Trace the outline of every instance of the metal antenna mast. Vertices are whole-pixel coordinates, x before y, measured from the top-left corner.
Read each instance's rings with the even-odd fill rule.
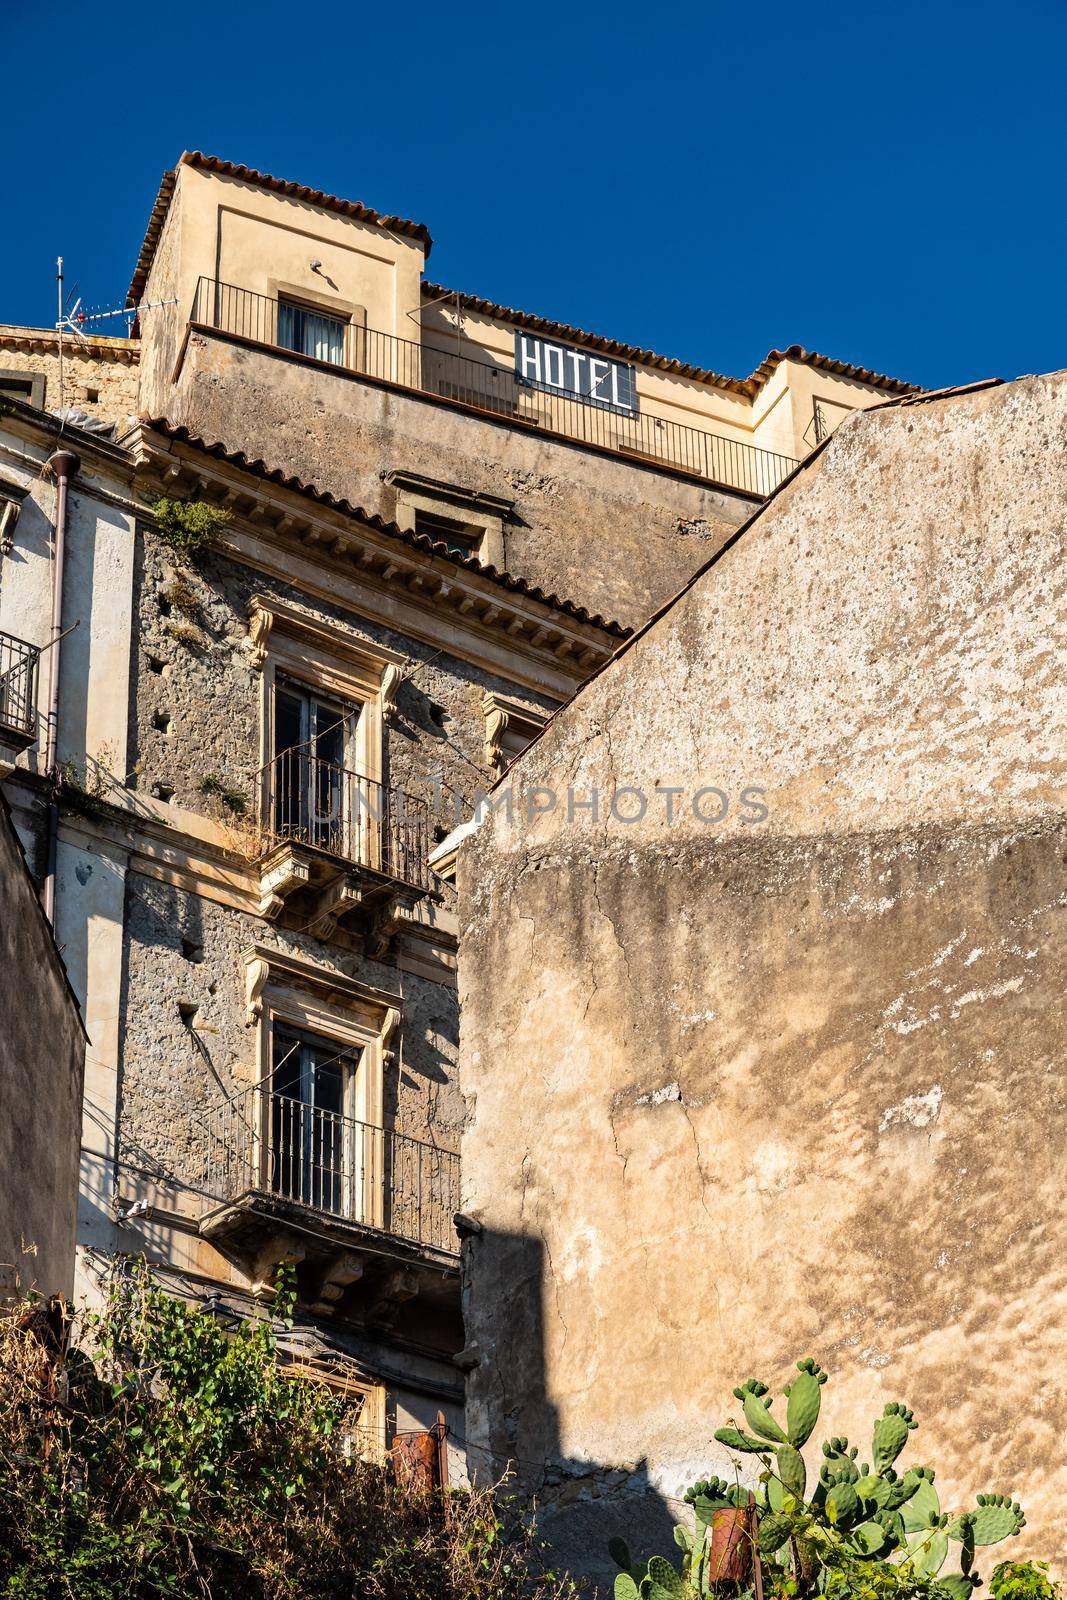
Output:
[[[63,259],[60,255],[57,259],[57,302],[58,362],[59,410],[64,408],[64,371],[63,338],[64,315],[63,306]]]

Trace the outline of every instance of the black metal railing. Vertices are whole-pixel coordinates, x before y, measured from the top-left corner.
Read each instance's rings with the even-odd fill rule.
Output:
[[[283,313],[280,339],[278,299],[203,277],[199,278],[190,321],[264,345],[284,348],[328,366],[340,366],[368,377],[535,426],[578,441],[693,473],[710,481],[764,497],[772,492],[798,464],[794,458],[653,415],[629,413],[589,403],[577,396],[523,384],[511,369],[428,343],[419,343],[325,317],[307,319],[308,325]]]
[[[424,799],[368,779],[340,765],[319,759],[303,747],[284,751],[259,772],[258,783],[263,826],[268,838],[297,840],[425,891],[431,889],[431,875],[427,860],[431,846],[430,807]]]
[[[216,1202],[231,1203],[248,1194],[263,1193],[315,1212],[357,1224],[449,1254],[459,1254],[453,1218],[459,1207],[459,1155],[427,1141],[329,1111],[275,1091],[268,1080],[213,1106],[201,1119],[196,1160],[205,1193]]]
[[[0,633],[0,728],[32,740],[36,731],[36,690],[40,651],[38,647],[5,633]]]

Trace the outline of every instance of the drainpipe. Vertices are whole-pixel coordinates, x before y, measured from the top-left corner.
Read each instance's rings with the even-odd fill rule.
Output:
[[[49,692],[43,759],[44,774],[52,781],[53,793],[48,809],[47,834],[47,864],[42,897],[43,908],[50,923],[55,923],[55,892],[59,811],[55,788],[58,742],[58,718],[60,687],[60,646],[62,623],[68,490],[69,481],[80,467],[79,457],[71,451],[57,449],[45,463],[57,482],[53,539],[52,580],[52,618],[50,643]]]

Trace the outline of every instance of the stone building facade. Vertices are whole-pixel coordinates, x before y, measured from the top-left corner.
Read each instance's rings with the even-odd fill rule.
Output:
[[[539,801],[489,813],[460,851],[461,1080],[468,1113],[462,1145],[463,1209],[481,1229],[467,1246],[468,1436],[495,1462],[520,1461],[567,1560],[596,1571],[612,1532],[661,1551],[687,1484],[733,1466],[711,1434],[731,1416],[733,1387],[753,1374],[778,1390],[798,1358],[811,1354],[832,1374],[824,1399],[825,1428],[863,1445],[885,1401],[907,1401],[922,1425],[909,1457],[935,1466],[943,1510],[967,1510],[977,1490],[1010,1494],[1026,1507],[1026,1536],[995,1553],[1063,1561],[1063,1360],[1064,781],[1067,773],[1064,457],[1048,445],[1067,428],[1065,373],[909,400],[852,418],[647,627],[626,643],[513,766],[505,783]]]
[[[244,1314],[270,1294],[279,1265],[295,1271],[301,1307],[291,1349],[363,1399],[368,1450],[444,1412],[462,1459],[464,1376],[474,1362],[460,1312],[459,1140],[471,1110],[458,1088],[456,830],[507,764],[669,594],[731,536],[839,418],[912,386],[793,347],[737,380],[426,282],[424,226],[195,153],[165,176],[131,283],[130,306],[147,304],[130,339],[93,339],[68,358],[84,423],[55,416],[56,340],[44,330],[0,329],[0,360],[18,372],[0,392],[0,464],[8,484],[0,581],[0,632],[43,650],[36,743],[8,782],[16,823],[49,902],[88,1029],[78,1228],[80,1293],[91,1294],[117,1258],[144,1251],[176,1292]],[[180,546],[185,506],[212,523],[195,557]]]
[[[416,535],[362,515],[291,479],[283,485],[160,424],[129,429],[118,445],[14,401],[2,402],[4,467],[18,508],[0,581],[0,629],[47,642],[58,496],[47,462],[72,452],[66,519],[58,736],[50,769],[38,739],[9,779],[17,821],[40,876],[55,857],[55,923],[90,1032],[81,1159],[79,1292],[91,1295],[116,1256],[144,1250],[178,1293],[221,1296],[239,1314],[270,1292],[279,1263],[294,1267],[305,1315],[290,1338],[294,1349],[365,1397],[366,1448],[382,1448],[392,1430],[432,1424],[439,1408],[462,1439],[457,1211],[459,1129],[454,885],[427,862],[494,773],[499,708],[532,732],[612,650],[622,631]],[[150,509],[161,495],[228,510],[210,547],[191,560],[162,535]],[[49,704],[46,667],[37,712]]]

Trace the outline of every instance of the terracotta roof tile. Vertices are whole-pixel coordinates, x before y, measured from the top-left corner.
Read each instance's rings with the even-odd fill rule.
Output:
[[[270,189],[275,192],[319,206],[344,216],[377,225],[420,241],[428,257],[433,240],[425,225],[391,215],[382,214],[360,202],[345,199],[214,156],[195,151],[183,153],[175,167],[164,173],[149,220],[127,296],[127,303],[136,303],[143,293],[181,165],[188,165]]]
[[[554,337],[568,339],[611,356],[634,362],[751,398],[762,388],[783,361],[792,360],[899,394],[921,393],[919,386],[811,351],[795,344],[784,351],[772,350],[748,378],[732,377],[602,335],[433,283],[423,283],[423,294],[430,298],[443,299],[450,296],[470,310]]]
[[[489,300],[450,289],[436,283],[423,283],[423,294],[431,298],[453,297],[465,307],[491,317],[555,337],[568,339],[616,358],[632,361],[729,390],[748,394],[744,380],[733,378],[611,338],[531,313],[498,304]]]
[[[627,638],[632,630],[514,575],[482,562],[475,556],[465,556],[450,550],[445,544],[405,529],[304,480],[240,451],[232,451],[218,441],[207,441],[183,426],[173,425],[165,418],[141,417],[142,425],[176,442],[187,444],[256,477],[302,495],[316,503],[352,517],[386,537],[400,541],[409,547],[477,574],[504,589],[540,603],[569,617],[620,639]]]

